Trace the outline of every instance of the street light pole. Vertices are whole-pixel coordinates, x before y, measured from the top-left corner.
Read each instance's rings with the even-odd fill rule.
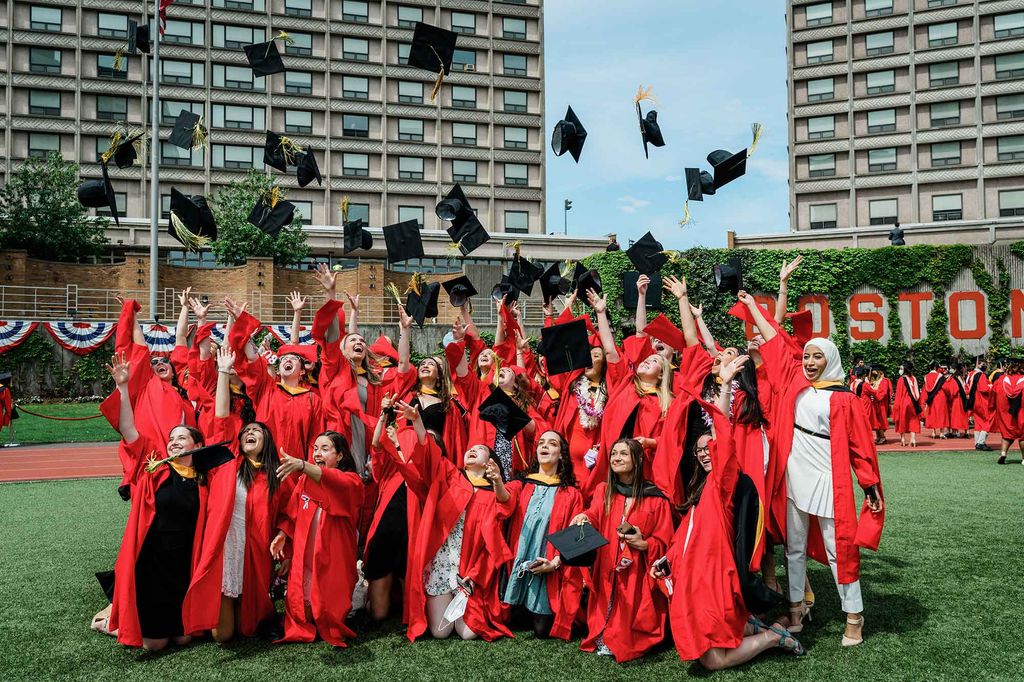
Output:
[[[150,316],[157,322],[158,259],[159,255],[158,241],[159,237],[160,201],[158,172],[159,134],[159,61],[160,29],[159,12],[160,0],[154,0],[152,44],[153,57],[151,70],[152,88],[152,103],[150,127],[150,150],[151,154],[150,201],[150,266],[149,299]]]
[[[567,235],[567,213],[571,210],[573,206],[573,202],[568,199],[564,199],[564,234]]]

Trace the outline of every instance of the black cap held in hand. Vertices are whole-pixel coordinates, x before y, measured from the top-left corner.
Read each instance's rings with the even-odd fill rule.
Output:
[[[639,300],[639,294],[637,285],[641,272],[631,271],[623,274],[623,307],[628,311],[636,310]],[[660,310],[662,297],[662,279],[660,273],[654,272],[647,275],[650,280],[645,299],[645,306],[647,310]]]
[[[581,567],[593,566],[597,557],[597,551],[603,546],[608,545],[609,541],[605,538],[589,522],[581,525],[572,525],[560,531],[547,535],[546,539],[552,544],[559,553],[562,563],[568,566]]]

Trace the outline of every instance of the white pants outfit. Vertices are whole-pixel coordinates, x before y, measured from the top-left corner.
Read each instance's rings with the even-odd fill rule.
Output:
[[[787,500],[787,543],[786,552],[790,603],[797,603],[803,601],[807,558],[806,549],[812,516],[799,510],[792,500]],[[834,518],[814,517],[818,522],[832,574],[837,586],[843,610],[847,613],[859,613],[863,611],[863,601],[859,580],[848,584],[838,583],[836,552],[835,527]]]

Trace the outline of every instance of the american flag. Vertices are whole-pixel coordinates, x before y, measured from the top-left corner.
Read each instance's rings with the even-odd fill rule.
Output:
[[[166,13],[169,6],[173,4],[174,0],[160,0],[159,7],[159,32],[161,36],[165,33],[167,18]]]

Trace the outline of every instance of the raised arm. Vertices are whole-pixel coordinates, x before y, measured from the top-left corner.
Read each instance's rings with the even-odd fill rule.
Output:
[[[450,370],[455,377],[461,378],[469,374],[469,363],[464,342],[467,335],[467,328],[461,317],[455,319],[452,329],[453,335],[455,342],[448,345],[445,349],[446,360],[448,361]]]
[[[326,300],[330,301],[336,299],[336,274],[324,263],[320,263],[317,267],[315,274],[316,279],[320,284],[324,291]],[[335,318],[330,323],[325,334],[325,343],[331,343],[338,341],[341,335],[340,325]]]
[[[466,330],[474,336],[479,337],[479,332],[472,317],[472,306],[470,301],[468,298],[467,300],[460,309],[460,315],[464,323]]]
[[[347,299],[349,304],[350,312],[347,322],[347,333],[358,333],[359,331],[358,323],[360,295],[352,296],[345,290],[344,294]]]
[[[182,347],[187,346],[189,307],[188,303],[191,291],[191,287],[186,287],[178,297],[180,308],[179,314],[175,331],[175,346]]]
[[[732,381],[739,373],[742,368],[751,357],[748,355],[739,355],[731,361],[720,366],[719,373],[721,380],[719,395],[717,399],[716,405],[723,415],[729,416],[731,413],[731,399]]]
[[[771,341],[777,334],[776,327],[770,323],[765,317],[761,308],[750,294],[745,291],[738,292],[738,300],[745,306],[746,306],[755,325],[766,342]]]
[[[371,447],[376,450],[380,447],[381,440],[384,435],[389,417],[394,412],[392,405],[394,398],[389,392],[382,397],[381,404],[381,410],[371,441]]]
[[[787,286],[789,277],[795,271],[802,261],[803,255],[799,255],[793,260],[788,262],[784,260],[780,270],[778,299],[776,303],[774,318],[777,323],[781,324],[787,311],[788,301],[788,297]]]
[[[298,344],[301,342],[301,319],[302,311],[306,303],[306,297],[303,297],[299,291],[292,291],[288,297],[288,301],[291,306],[293,313],[290,335],[290,344]]]
[[[405,307],[400,305],[398,309],[400,320],[400,333],[398,347],[398,362],[396,370],[398,374],[402,374],[408,371],[411,366],[411,329],[413,321],[412,317],[406,312]]]
[[[504,321],[502,313],[502,308],[505,304],[504,297],[496,302],[497,323],[495,333],[495,341],[494,345],[496,346],[504,342],[506,333],[504,326]]]
[[[215,402],[215,418],[227,418],[230,414],[231,397],[230,386],[230,377],[233,369],[235,358],[235,352],[226,344],[217,350],[217,364],[218,372]]]
[[[196,318],[197,322],[197,329],[206,324],[209,310],[211,305],[210,303],[203,304],[202,302],[194,297],[190,297],[188,301],[189,308]],[[205,361],[212,357],[211,348],[212,341],[209,337],[201,342],[199,346],[199,359]]]
[[[715,355],[718,353],[717,343],[713,335],[707,325],[702,314],[702,306],[695,306],[691,303],[690,305],[692,313],[696,323],[700,338],[703,343],[705,348],[710,354]]]
[[[687,283],[685,278],[680,279],[672,276],[665,276],[662,286],[676,298],[679,312],[681,330],[683,331],[685,344],[689,346],[697,345],[698,341],[697,329],[689,303]]]
[[[646,296],[650,283],[650,279],[647,275],[641,274],[637,280],[637,304],[635,314],[635,326],[637,334],[642,333],[647,324],[646,313]]]
[[[398,418],[407,420],[411,425],[416,435],[418,443],[422,445],[426,443],[427,435],[425,427],[422,420],[419,408],[402,401],[396,401],[395,405],[398,413]]]
[[[598,334],[608,362],[613,363],[619,362],[620,358],[614,339],[607,316],[607,302],[606,297],[599,296],[594,290],[590,289],[587,293],[588,300],[596,315],[598,324]]]
[[[234,329],[242,315],[246,312],[247,303],[238,303],[227,296],[222,303],[229,314],[229,321],[231,325],[231,329],[225,334],[226,343],[231,343],[230,338],[230,334]],[[250,331],[250,335],[246,337],[243,348],[246,359],[250,362],[255,361],[258,356],[258,351],[252,341],[251,334],[259,329],[259,324],[254,322],[254,328],[250,329],[247,327],[246,331]]]
[[[134,416],[128,389],[128,385],[130,374],[130,364],[125,353],[119,355],[113,355],[107,369],[114,381],[120,399],[119,410],[118,429],[125,443],[129,444],[134,442],[140,437],[134,422]]]

